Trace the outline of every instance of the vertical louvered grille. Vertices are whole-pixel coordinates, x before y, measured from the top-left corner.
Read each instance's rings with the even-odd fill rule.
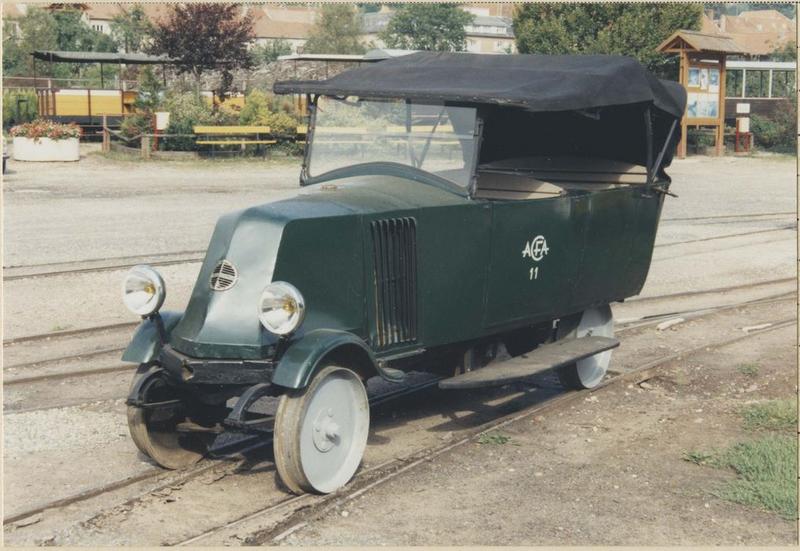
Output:
[[[376,313],[377,347],[385,347],[390,345],[415,341],[417,337],[416,270],[416,221],[411,217],[372,221],[372,231],[375,265]]]

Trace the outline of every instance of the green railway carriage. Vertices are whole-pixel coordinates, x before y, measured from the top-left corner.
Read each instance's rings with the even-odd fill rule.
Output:
[[[601,382],[616,346],[609,304],[640,293],[648,273],[661,207],[671,181],[663,169],[671,163],[686,98],[679,84],[657,80],[631,58],[612,56],[507,56],[419,53],[352,70],[325,81],[277,82],[274,92],[308,94],[311,119],[299,193],[293,198],[253,207],[220,217],[185,312],[158,312],[165,294],[162,277],[148,266],[138,266],[124,279],[124,301],[144,319],[122,359],[140,364],[127,402],[131,435],[140,449],[163,467],[180,468],[201,458],[216,435],[223,431],[272,434],[278,474],[293,492],[332,492],[348,482],[359,466],[369,430],[369,407],[364,381],[373,376],[400,383],[411,369],[440,374],[439,388],[455,390],[505,384],[551,368],[568,388],[591,388]],[[253,414],[253,404],[267,395],[279,398],[274,415]]]

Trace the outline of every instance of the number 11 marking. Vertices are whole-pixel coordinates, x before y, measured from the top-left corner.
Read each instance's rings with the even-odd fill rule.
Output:
[[[538,279],[538,267],[539,266],[530,268],[530,280]]]

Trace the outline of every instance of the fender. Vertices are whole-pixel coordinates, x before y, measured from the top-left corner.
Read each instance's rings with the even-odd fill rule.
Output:
[[[159,333],[157,325],[153,319],[149,318],[143,320],[137,329],[130,343],[122,355],[122,361],[137,363],[141,364],[152,362],[157,358],[162,346],[162,342]],[[164,330],[167,337],[174,328],[183,317],[183,312],[175,312],[165,311],[160,313],[164,326]]]
[[[321,360],[330,353],[339,350],[355,355],[355,361],[359,362],[360,366],[391,380],[396,380],[379,365],[370,347],[359,337],[346,331],[325,329],[317,329],[306,334],[297,341],[291,344],[280,360],[272,378],[273,384],[293,389],[301,389],[308,385]]]

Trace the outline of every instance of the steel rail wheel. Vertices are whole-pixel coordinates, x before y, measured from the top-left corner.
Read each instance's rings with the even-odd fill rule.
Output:
[[[592,336],[613,337],[614,333],[613,315],[609,304],[600,307],[587,309],[582,314],[562,320],[559,324],[557,334],[558,340]],[[611,360],[612,350],[608,350],[558,369],[558,374],[561,384],[567,388],[580,390],[593,388],[600,384],[606,374]]]
[[[169,385],[161,373],[141,375],[149,378],[142,386],[141,396],[147,407],[128,406],[127,411],[128,426],[132,438],[138,449],[162,467],[169,469],[180,469],[192,465],[204,457],[213,438],[213,434],[180,431],[178,425],[187,420],[185,404],[181,403],[178,391]]]
[[[359,376],[351,369],[330,365],[318,372],[306,389],[283,395],[280,400],[275,419],[274,442],[274,454],[278,474],[288,489],[297,494],[307,492],[330,493],[345,485],[358,469],[366,446],[369,428],[369,404],[366,390]]]

